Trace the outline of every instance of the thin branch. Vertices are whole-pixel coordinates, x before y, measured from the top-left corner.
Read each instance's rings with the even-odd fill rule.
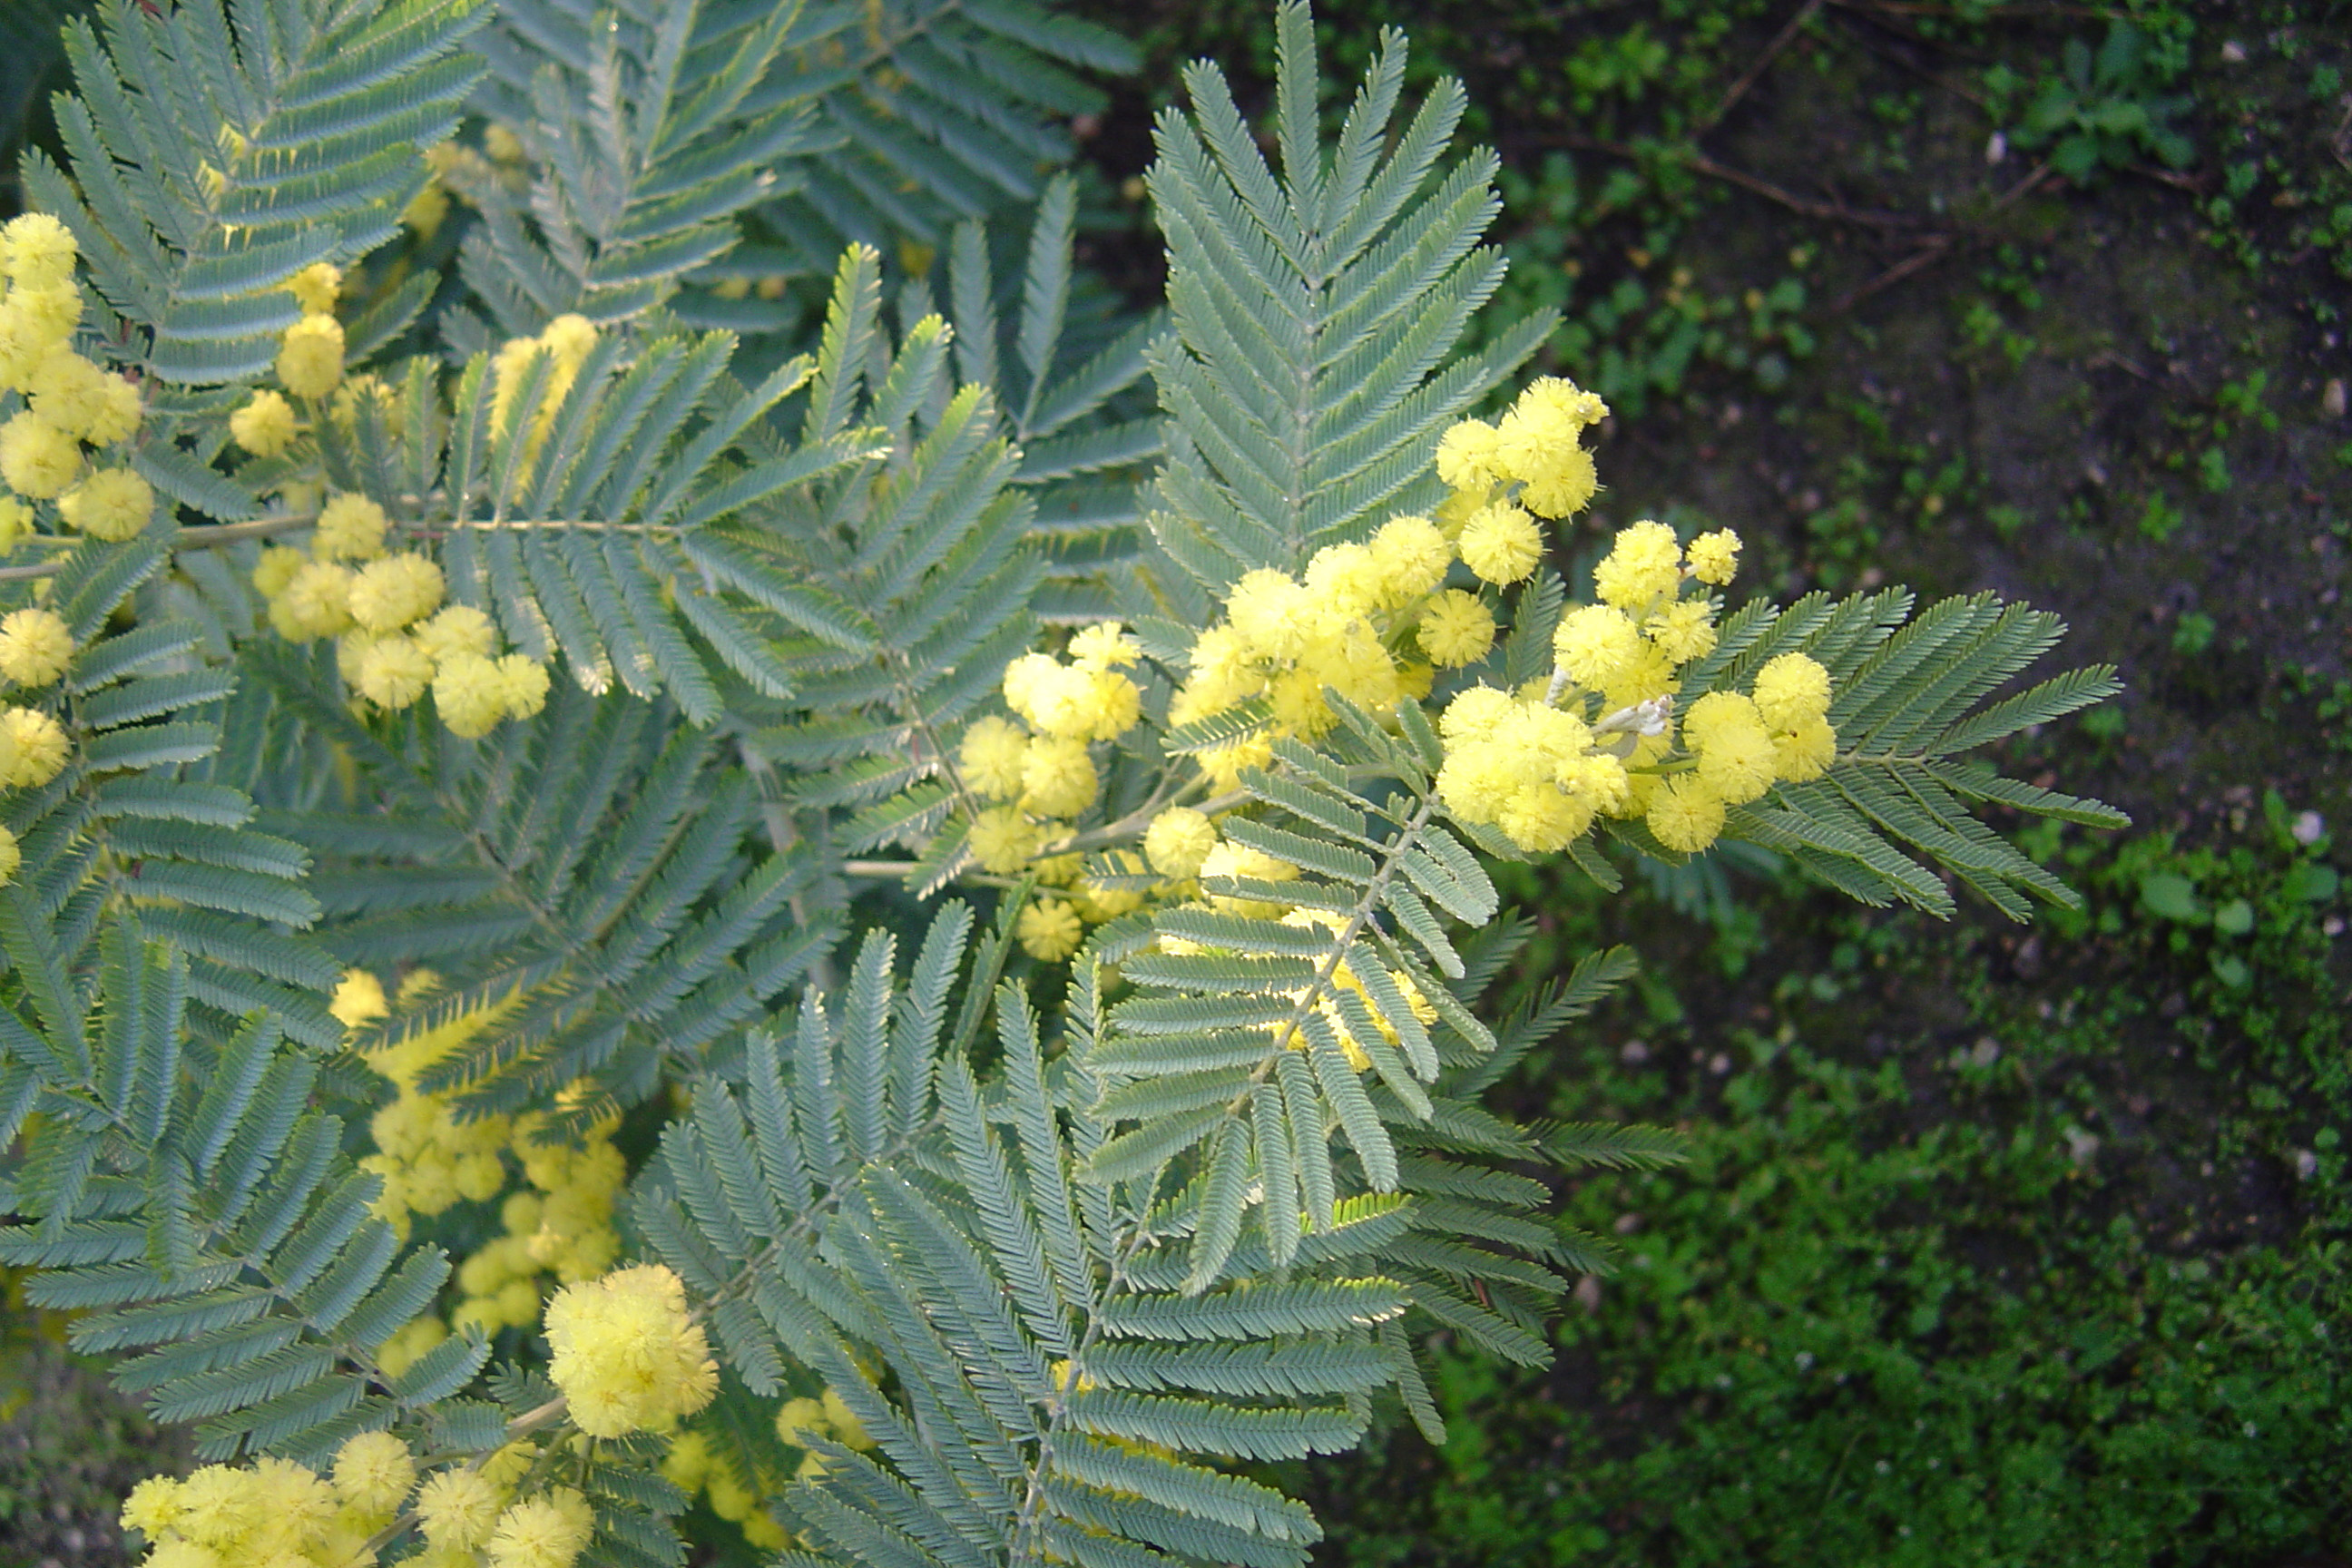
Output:
[[[1694,142],[1716,126],[1736,107],[1777,57],[1792,42],[1797,35],[1822,8],[1826,0],[1807,0],[1739,78],[1731,84],[1717,105],[1696,124],[1689,134]]]

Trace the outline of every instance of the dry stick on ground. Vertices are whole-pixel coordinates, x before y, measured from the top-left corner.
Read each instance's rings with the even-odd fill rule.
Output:
[[[1860,301],[1927,268],[1952,251],[1960,235],[1956,231],[1937,235],[1927,241],[1918,251],[1848,292],[1828,308],[1827,315],[1841,315]],[[1985,211],[1985,216],[1999,211],[2041,184],[2053,172],[2046,160],[2002,194]]]
[[[1739,78],[1732,83],[1716,107],[1695,126],[1690,134],[1694,143],[1720,122],[1741,100],[1775,58],[1822,8],[1825,0],[1807,0]]]
[[[1692,144],[1664,151],[1681,153],[1686,165],[1696,171],[1750,191],[1805,216],[1884,229],[1916,230],[1934,226],[1926,220],[1907,215],[1850,207],[1839,202],[1820,202],[1798,195],[1760,177],[1717,161]],[[1643,150],[1622,142],[1570,132],[1535,138],[1572,147],[1593,150],[1639,163],[1649,155]]]

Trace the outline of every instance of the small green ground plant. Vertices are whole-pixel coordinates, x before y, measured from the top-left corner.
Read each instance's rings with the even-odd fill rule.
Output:
[[[1512,1008],[1486,996],[1522,943],[1488,868],[1557,864],[1614,893],[1622,870],[1743,844],[1861,903],[1951,915],[1963,890],[2015,920],[2079,897],[1979,816],[2123,826],[2111,807],[2003,774],[1978,752],[2115,694],[2104,667],[2008,689],[2058,643],[2057,618],[1981,594],[1920,606],[1902,589],[1730,604],[1739,538],[1638,521],[1570,590],[1547,533],[1591,502],[1597,395],[1517,369],[1554,323],[1540,313],[1460,343],[1501,280],[1491,153],[1451,154],[1465,95],[1448,81],[1406,109],[1404,39],[1390,32],[1328,137],[1305,7],[1281,8],[1270,163],[1213,65],[1192,66],[1148,180],[1167,251],[1166,312],[1121,322],[1087,306],[1070,258],[1078,198],[1052,117],[1093,101],[1074,71],[1123,58],[1111,37],[1017,4],[845,11],[677,5],[577,19],[531,0],[197,0],[71,25],[58,161],[33,150],[0,254],[0,441],[10,606],[0,621],[0,1108],[10,1154],[0,1257],[161,1421],[193,1425],[201,1469],[142,1482],[122,1507],[153,1568],[677,1564],[693,1500],[787,1563],[1300,1563],[1321,1531],[1307,1508],[1238,1467],[1353,1448],[1386,1408],[1444,1441],[1426,1336],[1540,1367],[1557,1295],[1611,1259],[1528,1170],[1651,1169],[1684,1157],[1672,1134],[1610,1121],[1511,1121],[1490,1102],[1511,1067],[1631,970],[1598,945]]]

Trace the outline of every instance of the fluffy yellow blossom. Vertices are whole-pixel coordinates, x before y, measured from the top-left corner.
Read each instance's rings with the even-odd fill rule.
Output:
[[[1465,689],[1450,702],[1439,721],[1440,736],[1446,742],[1472,742],[1488,738],[1513,712],[1517,705],[1509,693],[1490,687],[1479,686]]]
[[[1544,542],[1529,513],[1507,502],[1484,507],[1466,522],[1458,542],[1463,560],[1476,575],[1490,583],[1511,584],[1527,577],[1542,559]]]
[[[1522,481],[1521,499],[1528,508],[1550,519],[1568,516],[1589,501],[1597,485],[1591,458],[1580,444],[1586,409],[1571,398],[1548,393],[1538,395],[1523,395],[1497,425],[1495,463],[1503,476]]]
[[[110,377],[99,366],[68,347],[59,346],[45,355],[32,379],[30,393],[32,412],[59,433],[77,438],[88,437],[92,425],[106,416],[106,384],[120,377]]]
[[[45,287],[20,285],[9,292],[7,302],[29,355],[29,363],[22,363],[20,373],[26,381],[47,349],[67,340],[82,317],[84,303],[80,291],[68,282]]]
[[[1030,743],[1024,757],[1022,805],[1035,815],[1058,817],[1075,816],[1093,802],[1099,784],[1084,742],[1046,737]]]
[[[1776,755],[1772,739],[1754,701],[1743,695],[1718,691],[1707,693],[1693,704],[1683,719],[1683,742],[1698,755],[1697,775],[1724,805],[1742,805],[1762,796],[1776,778]]]
[[[496,662],[486,657],[460,653],[440,662],[433,685],[436,708],[444,725],[459,737],[475,740],[489,733],[508,714],[507,687]]]
[[[363,629],[383,634],[398,630],[438,608],[446,587],[441,568],[425,555],[410,552],[391,555],[367,563],[356,574],[347,596],[352,619]]]
[[[1638,658],[1643,648],[1638,626],[1621,610],[1606,605],[1581,605],[1563,617],[1554,633],[1554,653],[1559,668],[1579,685],[1589,688],[1605,687],[1621,670]]]
[[[374,374],[364,374],[348,377],[333,395],[330,414],[339,428],[348,433],[357,430],[362,408],[372,409],[388,436],[398,440],[405,432],[404,408],[394,388]]]
[[[1242,879],[1265,883],[1277,883],[1297,879],[1298,868],[1265,853],[1226,840],[1216,845],[1203,859],[1199,875],[1202,879]],[[1226,912],[1255,918],[1276,918],[1285,911],[1282,905],[1244,897],[1212,892],[1209,900],[1213,906]]]
[[[14,707],[0,710],[0,787],[34,788],[47,784],[61,772],[70,754],[70,743],[65,731],[55,718],[40,710]]]
[[[659,1428],[708,1405],[718,1390],[718,1372],[702,1329],[687,1317],[683,1282],[667,1267],[653,1265],[623,1269],[594,1281],[566,1286],[548,1304],[543,1325],[552,1352],[549,1373],[569,1400],[572,1419],[582,1431],[596,1436],[616,1436],[632,1430]]]
[[[1521,392],[1517,404],[1540,410],[1580,431],[1607,418],[1612,411],[1599,395],[1577,387],[1574,383],[1563,377],[1547,376],[1535,379]]]
[[[1836,732],[1824,718],[1805,719],[1788,732],[1774,734],[1775,769],[1780,779],[1794,783],[1808,782],[1824,775],[1836,752]]]
[[[23,501],[12,495],[0,494],[0,552],[11,551],[25,537],[32,531],[32,513]]]
[[[551,685],[547,666],[522,654],[509,654],[496,661],[501,698],[507,718],[515,719],[530,718],[543,710]]]
[[[1499,476],[1496,462],[1497,434],[1494,426],[1479,420],[1464,420],[1450,427],[1440,440],[1434,459],[1439,479],[1454,490],[1484,492]]]
[[[959,747],[959,763],[965,786],[986,799],[1007,800],[1017,797],[1022,791],[1025,754],[1030,742],[1020,727],[1000,718],[986,717],[975,721],[967,731]]]
[[[1118,622],[1103,622],[1086,626],[1072,636],[1067,650],[1074,665],[1090,671],[1101,671],[1133,666],[1140,657],[1140,647]]]
[[[1234,584],[1227,601],[1227,621],[1246,649],[1255,656],[1277,659],[1296,658],[1304,649],[1314,606],[1306,588],[1286,574],[1270,568],[1258,568],[1248,573]]]
[[[337,1454],[331,1475],[333,1489],[346,1505],[365,1515],[387,1517],[397,1511],[415,1486],[417,1468],[407,1446],[397,1436],[384,1431],[358,1434],[346,1441]]]
[[[1444,531],[1423,516],[1409,515],[1392,519],[1379,530],[1370,542],[1370,554],[1379,573],[1383,591],[1381,603],[1400,606],[1435,590],[1443,581],[1454,553]]]
[[[137,1530],[152,1541],[175,1525],[181,1513],[180,1491],[182,1484],[175,1477],[155,1476],[143,1479],[128,1494],[118,1516],[123,1530]]]
[[[1763,721],[1776,731],[1790,731],[1826,715],[1831,698],[1831,681],[1826,668],[1807,655],[1791,653],[1780,655],[1767,662],[1758,675],[1754,688],[1754,702]]]
[[[274,600],[284,593],[295,575],[308,562],[308,558],[301,551],[280,545],[269,545],[263,550],[252,574],[253,586],[266,601]]]
[[[968,834],[967,847],[982,869],[999,875],[1017,874],[1043,846],[1042,831],[1013,806],[998,806],[979,812]]]
[[[431,1477],[418,1491],[415,1510],[426,1540],[436,1549],[469,1551],[486,1543],[496,1527],[505,1501],[500,1489],[479,1471],[452,1468]]]
[[[124,542],[143,531],[153,510],[152,490],[145,478],[127,468],[97,469],[58,499],[58,512],[66,523],[99,540],[110,542]]]
[[[1083,938],[1083,923],[1068,900],[1057,897],[1035,900],[1023,909],[1016,923],[1016,935],[1025,952],[1041,962],[1053,963],[1062,961],[1076,951]]]
[[[436,672],[435,662],[411,637],[393,636],[371,638],[360,654],[355,685],[369,700],[389,710],[402,710],[416,703],[430,686]]]
[[[1595,569],[1595,588],[1601,601],[1633,614],[1643,611],[1657,600],[1674,595],[1679,584],[1681,550],[1672,528],[1654,521],[1640,521],[1617,532],[1610,552]]]
[[[1318,620],[1362,616],[1383,602],[1386,596],[1382,570],[1370,547],[1361,544],[1341,543],[1319,549],[1310,560],[1303,577],[1307,595],[1318,609]]]
[[[1440,724],[1447,752],[1436,784],[1446,807],[1465,821],[1496,826],[1521,848],[1544,852],[1562,847],[1587,830],[1597,812],[1615,806],[1624,790],[1622,763],[1615,757],[1594,752],[1592,732],[1581,718],[1534,698],[1516,700],[1500,691],[1478,698],[1475,688],[1452,704]]]
[[[1719,586],[1729,584],[1735,575],[1741,544],[1738,535],[1732,530],[1725,529],[1699,535],[1692,540],[1686,551],[1686,561],[1693,576],[1703,583]]]
[[[81,466],[81,453],[77,441],[29,410],[18,413],[0,427],[0,476],[16,494],[34,500],[51,500],[59,497],[72,483]]]
[[[306,315],[285,332],[274,368],[282,385],[296,396],[315,400],[326,397],[341,380],[344,335],[341,323],[330,314],[315,313]]]
[[[1128,677],[1108,669],[1092,671],[1089,679],[1087,702],[1092,722],[1087,738],[1101,741],[1116,740],[1139,721],[1141,689]]]
[[[450,205],[450,198],[446,189],[435,179],[420,188],[403,209],[399,222],[423,239],[430,239],[436,234],[446,220]]]
[[[1597,471],[1591,455],[1580,446],[1561,448],[1551,464],[1526,482],[1519,497],[1528,509],[1548,519],[1568,518],[1589,503],[1598,489]]]
[[[120,374],[104,374],[100,380],[97,408],[89,415],[85,432],[86,439],[93,445],[103,447],[121,443],[136,433],[143,415],[143,405],[139,390],[131,382]]]
[[[557,1488],[541,1496],[517,1502],[501,1514],[485,1546],[490,1568],[569,1568],[590,1542],[593,1527],[593,1515],[579,1492],[567,1488]]]
[[[70,628],[61,616],[47,608],[32,607],[16,611],[0,619],[0,676],[26,688],[41,688],[54,683],[70,664],[75,647]]]
[[[420,649],[436,664],[459,654],[488,657],[496,646],[496,630],[487,613],[471,605],[449,605],[409,630]]]
[[[1419,643],[1435,666],[1457,668],[1476,662],[1491,650],[1496,629],[1492,613],[1476,595],[1450,589],[1433,599],[1423,613],[1417,633]]]
[[[346,971],[331,1001],[330,1013],[348,1028],[357,1028],[389,1015],[390,1010],[381,981],[369,971],[356,967]]]
[[[42,289],[67,286],[71,280],[79,248],[71,231],[54,216],[37,212],[22,214],[0,228],[0,270],[5,270],[11,282],[25,289]]]
[[[494,163],[511,166],[520,164],[526,158],[525,150],[520,137],[505,124],[492,122],[486,127],[483,141],[483,150]]]
[[[1684,773],[1669,779],[1654,792],[1646,818],[1651,832],[1666,848],[1694,854],[1709,847],[1720,834],[1725,819],[1725,802],[1698,774]]]
[[[349,568],[327,562],[304,562],[294,570],[281,593],[270,602],[272,626],[289,640],[302,641],[321,637],[338,636],[352,626],[348,599],[352,574]]]
[[[425,1352],[447,1338],[447,1331],[437,1318],[428,1314],[413,1321],[393,1335],[376,1352],[377,1364],[386,1376],[400,1377]]]
[[[1677,666],[1704,657],[1717,647],[1717,636],[1713,621],[1713,606],[1703,598],[1670,602],[1643,623],[1643,630],[1666,659]]]
[[[304,268],[280,287],[293,295],[305,315],[331,314],[341,289],[343,275],[336,266],[321,261]]]
[[[1151,868],[1161,875],[1177,880],[1197,876],[1205,858],[1218,842],[1218,833],[1213,822],[1203,813],[1186,807],[1171,807],[1158,814],[1148,826],[1143,841],[1144,855]]]
[[[389,520],[383,507],[363,494],[345,493],[331,497],[320,509],[313,534],[312,548],[319,560],[370,561],[382,554]]]

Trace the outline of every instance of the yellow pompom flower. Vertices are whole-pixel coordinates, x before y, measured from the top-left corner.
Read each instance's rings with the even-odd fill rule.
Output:
[[[1763,796],[1778,776],[1778,754],[1772,736],[1759,723],[1725,722],[1711,731],[1698,753],[1698,776],[1727,805],[1743,805]]]
[[[1033,742],[1026,750],[1024,765],[1022,805],[1037,816],[1073,816],[1094,800],[1099,782],[1084,742],[1046,738]]]
[[[139,1531],[152,1542],[175,1526],[181,1514],[180,1492],[182,1484],[176,1478],[158,1475],[143,1479],[128,1493],[118,1519],[123,1529]]]
[[[306,315],[285,332],[274,368],[280,382],[294,395],[315,401],[330,395],[341,379],[344,342],[343,327],[330,314],[315,313]]]
[[[433,238],[446,220],[450,205],[449,194],[436,181],[428,181],[403,209],[399,222],[424,240]]]
[[[310,559],[301,552],[287,546],[268,545],[263,550],[252,574],[253,585],[265,600],[275,600],[283,594],[296,574]]]
[[[404,408],[394,388],[372,373],[347,377],[333,395],[330,413],[338,428],[347,433],[356,431],[363,409],[372,409],[388,436],[398,440],[405,432]]]
[[[1303,650],[1315,605],[1306,589],[1285,573],[1270,568],[1258,568],[1247,573],[1233,585],[1227,603],[1227,621],[1251,655],[1276,659],[1296,658]]]
[[[0,476],[16,494],[34,500],[52,500],[60,496],[72,483],[81,466],[81,452],[75,439],[29,410],[18,413],[0,427]]]
[[[491,1568],[570,1568],[593,1535],[593,1515],[577,1491],[560,1487],[542,1496],[520,1501],[501,1513],[487,1542],[486,1551]]]
[[[1203,860],[1199,875],[1202,879],[1242,879],[1265,883],[1276,883],[1297,879],[1299,874],[1297,867],[1264,853],[1227,841],[1217,844]],[[1252,918],[1278,918],[1285,907],[1269,901],[1212,892],[1209,900],[1213,907],[1226,912]]]
[[[1766,663],[1758,675],[1754,689],[1754,702],[1764,722],[1776,731],[1793,731],[1810,721],[1825,717],[1831,700],[1831,680],[1825,667],[1800,652],[1780,655]]]
[[[985,717],[975,721],[965,732],[959,748],[959,765],[965,786],[984,798],[1006,801],[1022,794],[1025,754],[1029,745],[1028,737],[1019,727],[1002,718]]]
[[[1383,575],[1370,547],[1355,543],[1342,543],[1323,547],[1310,559],[1303,577],[1307,598],[1316,605],[1319,620],[1328,625],[1329,621],[1361,616],[1385,601]]]
[[[1377,531],[1369,544],[1382,590],[1381,603],[1391,606],[1402,605],[1435,590],[1444,580],[1454,553],[1444,531],[1423,516],[1409,515],[1392,519]]]
[[[1024,951],[1040,962],[1057,963],[1076,952],[1083,939],[1083,923],[1068,900],[1059,898],[1035,900],[1023,909],[1016,924],[1016,935]]]
[[[1481,508],[1465,525],[1458,542],[1464,562],[1480,578],[1501,585],[1527,578],[1543,557],[1542,539],[1529,513],[1517,506],[1504,503]]]
[[[1491,612],[1477,596],[1457,590],[1448,590],[1433,598],[1422,614],[1417,633],[1419,643],[1434,665],[1443,668],[1461,668],[1475,662],[1490,652],[1497,626]]]
[[[980,811],[969,832],[966,846],[982,869],[1000,876],[1018,873],[1042,847],[1042,832],[1015,807],[1001,806]]]
[[[1646,820],[1651,832],[1665,847],[1685,853],[1695,853],[1709,847],[1720,834],[1725,821],[1725,802],[1696,774],[1684,773],[1669,779],[1653,793]]]
[[[145,528],[153,511],[152,491],[146,479],[127,468],[98,469],[58,499],[58,511],[65,523],[106,542],[123,542],[138,536]]]
[[[331,1473],[333,1489],[346,1505],[364,1515],[387,1517],[397,1511],[415,1484],[416,1468],[408,1447],[395,1435],[382,1431],[359,1434],[347,1440],[338,1452]]]
[[[1144,856],[1153,870],[1171,879],[1185,879],[1198,874],[1205,858],[1220,839],[1213,820],[1201,812],[1186,807],[1171,807],[1155,816],[1146,831],[1143,841]]]
[[[1687,547],[1685,558],[1692,575],[1701,582],[1718,586],[1729,584],[1735,575],[1741,544],[1738,535],[1731,529],[1724,529],[1695,537]]]
[[[1608,417],[1611,410],[1598,395],[1579,388],[1570,379],[1544,375],[1528,384],[1516,401],[1515,406],[1541,411],[1546,417],[1559,421],[1579,432]]]
[[[307,266],[279,287],[292,294],[305,315],[331,314],[342,280],[342,273],[335,266],[322,261]]]
[[[1497,467],[1497,432],[1494,426],[1479,420],[1464,420],[1448,428],[1440,440],[1435,456],[1436,469],[1441,481],[1456,491],[1483,491],[1499,477]]]
[[[1086,701],[1091,722],[1087,738],[1101,741],[1116,740],[1139,721],[1141,690],[1130,678],[1105,668],[1089,673]]]
[[[445,582],[440,567],[422,553],[400,553],[370,562],[359,570],[349,591],[348,604],[353,621],[364,629],[379,633],[394,632],[437,609],[444,596]]]
[[[1071,637],[1067,650],[1073,664],[1095,673],[1135,665],[1141,654],[1137,641],[1117,622],[1101,622],[1084,627]]]
[[[1833,728],[1822,718],[1807,719],[1789,731],[1774,735],[1775,771],[1781,780],[1803,784],[1825,774],[1836,753],[1836,735]]]
[[[22,366],[26,379],[48,347],[66,342],[81,319],[85,304],[79,290],[68,281],[44,288],[20,284],[9,293],[7,301],[28,341],[40,350],[30,356],[32,363]]]
[[[870,1451],[877,1446],[841,1396],[833,1387],[826,1387],[822,1395],[823,1411],[835,1438],[845,1447],[859,1451]]]
[[[358,967],[347,970],[334,993],[330,1006],[330,1014],[347,1027],[354,1029],[389,1015],[390,1010],[381,982],[369,971]]]
[[[483,141],[484,151],[494,163],[512,166],[523,163],[526,155],[522,142],[509,127],[493,121],[486,127]]]
[[[25,289],[44,289],[69,285],[79,250],[71,231],[55,216],[45,213],[23,213],[0,228],[0,267],[13,283]]]
[[[11,550],[32,531],[32,513],[23,501],[12,495],[0,494],[0,552]]]
[[[47,784],[61,772],[70,754],[70,742],[57,719],[40,710],[12,707],[0,710],[0,787],[36,788]]]
[[[1597,471],[1591,455],[1579,445],[1559,447],[1547,466],[1525,481],[1519,499],[1534,512],[1549,519],[1565,519],[1585,507],[1598,491]]]
[[[598,341],[598,330],[586,318],[575,313],[566,313],[551,319],[542,330],[540,339],[558,365],[567,371],[575,371],[584,361]]]
[[[1713,606],[1704,599],[1689,599],[1669,603],[1643,624],[1643,632],[1669,661],[1678,666],[1706,656],[1717,647],[1717,636],[1713,621]]]
[[[1600,600],[1633,613],[1643,610],[1661,598],[1672,595],[1679,584],[1681,551],[1672,528],[1654,521],[1641,521],[1617,532],[1611,551],[1595,569],[1595,587]]]
[[[1566,615],[1555,630],[1553,647],[1557,664],[1575,683],[1587,688],[1603,688],[1642,655],[1642,641],[1637,625],[1621,610],[1606,605],[1582,605]]]
[[[549,1303],[542,1321],[551,1352],[550,1375],[568,1398],[572,1423],[593,1436],[615,1436],[633,1430],[657,1429],[706,1406],[718,1392],[718,1372],[703,1330],[688,1317],[683,1282],[667,1266],[650,1265],[622,1269],[596,1280],[565,1286]]]
[[[546,665],[520,654],[509,654],[496,661],[506,716],[517,720],[532,717],[543,710],[551,683]]]
[[[38,689],[54,683],[70,664],[75,647],[70,629],[62,617],[47,608],[32,607],[16,611],[0,619],[0,675],[21,686]]]
[[[432,1476],[418,1491],[415,1511],[427,1542],[436,1549],[468,1552],[487,1542],[498,1523],[504,1501],[501,1489],[478,1470],[453,1469]]]
[[[496,630],[487,613],[471,605],[449,605],[409,630],[418,647],[436,665],[460,653],[487,658],[496,646]]]
[[[436,662],[410,637],[398,635],[369,638],[357,657],[353,683],[368,700],[388,710],[402,710],[416,703],[429,688],[436,673]]]
[[[138,387],[120,374],[102,374],[100,379],[97,405],[89,415],[85,432],[86,440],[96,446],[112,446],[127,439],[138,430],[143,413],[143,405]]]
[[[487,657],[460,653],[440,662],[432,686],[436,710],[443,724],[460,738],[478,739],[487,734],[507,716],[507,687],[496,662]]]
[[[345,493],[330,498],[320,510],[313,533],[312,549],[320,560],[370,561],[382,554],[389,520],[383,507],[363,494]]]
[[[1491,687],[1478,686],[1463,690],[1449,704],[1438,721],[1441,737],[1448,742],[1466,742],[1486,739],[1512,715],[1517,706],[1509,693]]]
[[[348,568],[327,562],[305,562],[295,569],[282,592],[271,601],[271,624],[289,640],[301,641],[320,637],[339,636],[352,626],[348,599],[352,574]]]
[[[45,355],[32,378],[30,392],[32,412],[56,430],[77,438],[88,437],[92,423],[105,415],[105,383],[110,378],[99,366],[68,347],[59,346]]]

